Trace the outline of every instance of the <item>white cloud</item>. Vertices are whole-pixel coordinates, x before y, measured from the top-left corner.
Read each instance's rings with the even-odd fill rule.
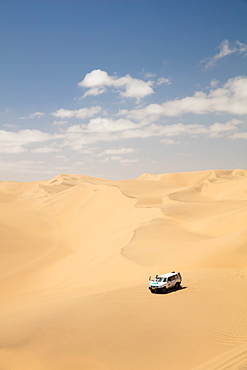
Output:
[[[126,119],[121,119],[115,120],[108,118],[98,117],[90,120],[88,124],[75,125],[71,126],[66,130],[63,133],[64,142],[60,145],[63,147],[69,146],[73,150],[81,152],[85,146],[91,144],[102,141],[114,141],[119,140],[125,136],[121,133],[127,130],[131,132],[139,127],[139,125],[130,121]]]
[[[22,153],[28,150],[27,146],[32,145],[29,149],[34,153],[56,153],[65,148],[84,154],[91,154],[108,160],[137,151],[129,147],[119,147],[123,140],[142,139],[153,137],[158,137],[166,146],[179,143],[179,136],[188,135],[195,137],[199,135],[204,135],[211,138],[224,137],[233,139],[240,138],[245,138],[245,133],[240,133],[240,125],[244,124],[244,120],[227,120],[223,123],[214,121],[212,125],[175,123],[171,124],[161,124],[163,116],[175,117],[187,113],[201,114],[212,113],[229,113],[237,116],[247,114],[247,77],[241,76],[228,80],[224,85],[218,87],[218,81],[212,82],[210,91],[206,92],[200,91],[195,92],[193,96],[167,101],[162,104],[151,104],[145,107],[131,110],[121,110],[114,118],[105,116],[103,109],[98,106],[83,108],[75,110],[60,109],[50,114],[61,119],[52,123],[58,126],[68,122],[66,118],[86,119],[83,123],[64,128],[58,128],[59,134],[50,134],[36,130],[27,129],[16,132],[0,130],[0,151],[4,153]],[[128,87],[135,89],[135,82],[131,86],[123,85],[123,78],[128,80],[129,76],[118,78],[110,76],[106,73],[99,73],[100,81],[105,84],[114,79],[116,85],[125,86],[124,92],[128,93]],[[87,147],[102,142],[119,142],[111,148],[101,151],[97,149],[93,151]],[[99,83],[95,75],[93,79],[89,78],[84,78],[86,86]],[[48,145],[43,143],[49,140],[53,140]],[[92,90],[98,87],[92,86]]]
[[[17,128],[18,126],[14,124],[3,124],[4,127],[13,128]]]
[[[76,110],[72,110],[60,109],[50,114],[53,116],[56,117],[63,119],[66,119],[76,117],[74,118],[82,119],[89,118],[101,112],[102,110],[102,108],[98,106],[95,106],[87,108],[83,108]]]
[[[35,173],[42,174],[40,173],[47,174],[54,174],[54,169],[49,169],[46,164],[42,161],[23,160],[17,161],[19,160],[11,161],[0,160],[0,170],[3,171],[12,172],[17,173],[15,172],[22,173]]]
[[[138,79],[135,79],[128,75],[126,75],[126,76],[119,79],[119,85],[120,87],[122,82],[125,86],[126,90],[120,93],[121,96],[131,98],[135,98],[138,100],[146,96],[154,93],[153,89],[151,88],[152,82],[150,81],[146,82]],[[116,86],[118,86],[117,83]]]
[[[224,123],[220,122],[216,122],[210,125],[177,123],[173,124],[159,124],[153,123],[143,126],[126,119],[111,119],[100,117],[90,120],[88,124],[75,125],[68,128],[58,135],[52,135],[36,130],[22,130],[18,132],[14,132],[0,131],[0,151],[4,153],[22,153],[27,151],[27,146],[32,143],[31,152],[36,153],[52,153],[60,152],[62,148],[67,147],[74,151],[85,154],[91,154],[100,148],[87,148],[88,145],[103,142],[123,142],[123,140],[138,139],[143,139],[153,137],[158,138],[167,145],[178,144],[180,136],[188,135],[194,137],[201,135],[213,138],[226,137],[231,139],[246,138],[245,133],[239,133],[240,127],[244,125],[246,121],[235,119],[230,120]],[[107,160],[136,152],[136,149],[129,147],[113,147],[99,152],[96,157],[108,158]],[[49,145],[41,146],[40,144],[49,140],[53,140]],[[121,163],[131,162],[125,158]],[[56,156],[56,158],[64,159],[64,157]],[[40,145],[35,148],[35,143]]]
[[[229,137],[232,139],[247,139],[247,132],[238,132],[240,133],[236,133]]]
[[[208,58],[201,62],[205,64],[206,69],[215,67],[217,63],[218,60],[231,54],[236,53],[240,55],[246,56],[247,54],[247,44],[242,43],[238,41],[234,42],[235,43],[230,43],[229,40],[223,40],[219,46],[218,45],[219,52],[212,57],[213,58]]]
[[[129,75],[124,76],[119,78],[115,76],[110,76],[104,71],[98,69],[86,74],[86,75],[82,81],[78,83],[78,86],[90,89],[84,94],[84,97],[88,95],[98,95],[106,91],[106,87],[111,87],[123,90],[118,91],[122,97],[134,98],[138,100],[147,96],[154,93],[153,88],[152,90],[153,81],[148,81],[146,82],[140,79],[133,78]]]
[[[107,72],[97,69],[87,73],[82,81],[78,83],[78,86],[83,87],[90,88],[104,86],[110,86],[114,85],[114,81],[116,80],[116,77],[112,77],[107,74]]]
[[[44,113],[40,112],[35,112],[35,113],[28,115],[30,116],[24,117],[20,117],[20,119],[27,119],[40,118],[44,116]]]
[[[53,121],[53,124],[56,125],[63,125],[68,123],[68,121],[64,120],[57,120]]]
[[[183,135],[189,135],[193,137],[200,135],[204,135],[213,138],[225,136],[228,137],[232,132],[237,131],[239,126],[244,124],[244,121],[235,119],[230,120],[225,123],[216,122],[210,125],[177,123],[173,124],[158,124],[152,123],[145,126],[139,125],[127,120],[115,120],[98,117],[98,118],[90,120],[89,124],[81,125],[73,125],[63,132],[63,142],[60,147],[69,147],[73,150],[81,153],[85,150],[85,146],[104,141],[107,142],[121,141],[129,139],[142,139],[152,137],[160,138],[165,144],[169,145],[178,143],[179,141],[174,141],[173,138]],[[99,157],[109,157],[113,155],[120,155],[134,152],[135,149],[127,147],[123,147],[121,148],[114,148],[105,150],[96,155]]]
[[[132,130],[139,127],[138,123],[134,123],[127,119],[119,119],[115,120],[110,118],[98,117],[97,118],[91,119],[88,124],[80,125],[74,125],[69,127],[65,132],[73,136],[78,136],[79,133],[85,134],[94,134],[99,133],[97,134],[110,133],[119,132],[130,129]]]
[[[113,156],[109,158],[113,161],[114,161],[118,162],[122,164],[125,164],[136,163],[140,161],[137,159],[130,159],[124,158],[120,156]]]
[[[128,148],[122,147],[124,148],[112,149],[107,149],[99,153],[97,156],[105,156],[109,155],[126,154],[136,152],[137,150],[132,148]]]
[[[20,153],[26,151],[25,146],[29,144],[34,143],[43,142],[52,139],[52,135],[42,132],[38,130],[34,130],[26,129],[27,130],[22,130],[18,132],[12,132],[8,131],[0,130],[0,151],[6,153]]]
[[[79,162],[75,162],[74,165],[84,165],[86,163],[83,161],[77,161]]]
[[[59,152],[62,150],[58,148],[46,147],[37,147],[39,148],[32,149],[31,152],[36,153],[44,153]]]
[[[137,159],[129,159],[119,156],[109,156],[111,157],[107,157],[102,160],[102,162],[110,162],[108,161],[116,162],[121,164],[125,164],[136,163],[140,161]]]
[[[90,154],[90,155],[94,153],[96,149],[97,151],[98,147],[97,148],[93,147],[87,148],[88,147],[83,147],[80,151],[81,154]]]
[[[219,137],[223,135],[225,133],[232,131],[237,130],[237,126],[244,123],[243,121],[235,119],[233,119],[225,123],[219,123],[217,122],[210,126],[208,130],[210,138],[211,137]]]
[[[97,117],[99,118],[91,119],[89,123],[86,127],[86,131],[89,132],[115,132],[122,131],[130,129],[134,129],[138,127],[138,125],[126,119],[122,119],[114,120],[110,118],[105,118]]]
[[[4,145],[0,147],[0,152],[2,153],[11,154],[15,154],[22,153],[27,151],[28,150],[23,147],[19,145],[15,145],[7,146],[9,145]]]
[[[240,76],[238,77],[229,79],[221,88],[212,89],[208,94],[199,91],[195,92],[194,96],[189,96],[181,99],[177,99],[165,102],[162,104],[151,104],[144,108],[131,110],[132,111],[124,110],[120,110],[118,115],[122,115],[132,120],[143,121],[147,123],[153,122],[162,116],[179,116],[185,113],[201,114],[217,112],[218,113],[229,113],[239,115],[247,114],[247,77]]]
[[[210,86],[213,88],[216,88],[218,86],[219,82],[218,80],[214,79],[210,82]]]
[[[203,125],[197,124],[188,124],[188,125],[181,123],[175,123],[177,124],[167,125],[151,125],[150,127],[155,135],[156,136],[160,136],[171,137],[178,136],[184,134],[188,134],[193,136],[206,133],[207,129]]]
[[[236,131],[238,128],[238,126],[244,124],[244,121],[235,119],[231,119],[225,123],[221,123],[217,122],[211,125],[193,124],[186,125],[181,123],[170,125],[161,126],[157,125],[150,126],[156,127],[156,131],[159,136],[171,137],[178,136],[184,134],[193,136],[202,135],[206,135],[210,137],[221,137],[228,134],[233,131]],[[166,141],[166,140],[161,140],[167,144],[173,144],[173,142]],[[153,130],[154,132],[154,127]]]
[[[83,96],[84,99],[86,96],[90,96],[91,95],[96,96],[101,94],[105,92],[107,90],[104,88],[92,87],[94,88],[89,89]]]
[[[236,43],[238,47],[238,53],[240,54],[244,54],[242,55],[247,56],[247,44],[242,43],[238,41],[236,41]]]
[[[165,84],[169,84],[167,85],[171,84],[170,80],[166,78],[162,78],[164,77],[160,78],[159,78],[156,83],[158,85]]]
[[[179,144],[180,142],[179,141],[175,141],[171,139],[162,139],[161,142],[167,144],[165,145],[170,145]]]
[[[144,78],[148,78],[147,79],[149,78],[153,78],[157,75],[151,72],[145,72],[144,68],[142,72]]]

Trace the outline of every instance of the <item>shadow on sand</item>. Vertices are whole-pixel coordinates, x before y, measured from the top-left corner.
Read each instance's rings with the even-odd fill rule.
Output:
[[[178,289],[174,287],[174,288],[169,289],[164,292],[163,291],[157,292],[152,292],[153,294],[164,295],[165,295],[181,291],[182,290],[187,289],[187,287],[185,286],[180,286],[180,288],[178,288]]]

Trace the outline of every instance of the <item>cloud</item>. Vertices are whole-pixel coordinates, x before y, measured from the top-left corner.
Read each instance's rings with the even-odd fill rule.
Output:
[[[229,137],[232,139],[247,139],[247,132],[238,132],[240,133],[236,133]]]
[[[27,150],[26,148],[23,148],[27,145],[33,143],[43,142],[49,140],[53,138],[50,134],[42,132],[38,130],[34,130],[26,129],[27,130],[22,130],[18,132],[13,132],[2,130],[0,130],[0,151],[4,153],[21,153]]]
[[[220,137],[225,133],[232,131],[237,130],[237,126],[244,123],[244,121],[235,119],[233,119],[225,123],[219,123],[217,122],[210,126],[208,130],[209,136],[212,137]]]
[[[55,120],[53,123],[53,125],[63,125],[68,123],[70,121],[62,120]]]
[[[106,87],[111,87],[115,88],[119,92],[122,97],[133,98],[139,100],[149,95],[154,93],[153,88],[152,90],[153,81],[148,81],[146,82],[140,79],[134,78],[128,75],[122,77],[110,76],[104,71],[98,69],[87,73],[82,81],[78,83],[78,86],[90,89],[84,94],[84,97],[91,95],[97,95],[101,94],[106,91]]]
[[[157,85],[166,84],[170,85],[171,83],[169,79],[165,78],[161,77],[163,78],[159,78],[156,83]]]
[[[125,154],[136,152],[137,150],[132,148],[128,148],[122,147],[124,148],[112,149],[108,149],[101,152],[97,155],[98,157],[110,155],[114,155]]]
[[[70,146],[73,150],[80,151],[82,150],[84,146],[90,144],[102,141],[113,141],[121,139],[122,136],[121,133],[128,130],[131,132],[139,127],[138,123],[134,123],[129,120],[125,119],[119,119],[115,120],[110,118],[98,117],[90,120],[87,124],[75,125],[71,126],[63,132],[64,141],[63,146]]]
[[[247,77],[243,76],[229,79],[221,88],[211,89],[208,94],[200,91],[195,92],[194,96],[189,96],[181,99],[177,99],[165,102],[162,104],[150,104],[144,108],[131,110],[120,110],[118,115],[126,116],[129,119],[147,123],[153,122],[163,116],[179,116],[186,113],[200,114],[211,113],[227,113],[239,115],[247,114]]]
[[[236,43],[238,47],[238,53],[240,54],[244,54],[242,55],[247,56],[247,44],[242,43],[238,41],[236,41]]]
[[[173,124],[159,124],[153,123],[143,126],[132,122],[128,120],[116,120],[98,117],[90,120],[88,124],[70,126],[63,134],[63,141],[60,147],[69,147],[75,151],[81,152],[85,150],[85,146],[101,142],[114,142],[132,139],[144,139],[152,137],[157,137],[165,144],[170,145],[179,143],[179,141],[173,139],[183,135],[187,135],[194,137],[201,135],[212,138],[226,137],[231,138],[232,133],[238,131],[240,125],[244,125],[244,120],[233,119],[224,123],[216,122],[210,125],[177,123]],[[105,149],[95,156],[102,157],[118,156],[123,154],[134,153],[135,149],[128,147],[123,147],[121,148]]]
[[[38,119],[44,116],[44,113],[40,112],[35,112],[35,113],[28,115],[30,116],[24,117],[20,117],[20,119],[29,119],[38,118]]]
[[[91,88],[103,86],[114,86],[115,82],[115,81],[119,80],[114,76],[114,77],[109,76],[106,72],[99,69],[87,73],[82,81],[78,83],[78,86],[82,87]]]
[[[101,112],[102,110],[102,108],[98,106],[95,106],[87,108],[83,108],[76,110],[72,110],[60,109],[50,114],[53,116],[56,117],[63,119],[73,118],[82,119],[89,118]]]
[[[89,123],[86,127],[86,131],[89,132],[117,132],[126,130],[130,129],[134,129],[138,127],[138,124],[134,123],[131,121],[127,119],[120,119],[116,120],[109,118],[105,118],[97,117],[99,118],[91,119]]]
[[[125,140],[140,139],[138,140],[154,137],[160,139],[164,144],[168,145],[177,144],[180,136],[188,135],[192,137],[202,136],[213,138],[226,137],[230,139],[246,138],[245,133],[240,133],[239,130],[245,124],[245,120],[231,119],[224,123],[220,122],[215,122],[211,125],[175,123],[176,124],[161,124],[153,123],[142,126],[127,119],[112,119],[101,117],[91,119],[88,123],[78,125],[74,125],[64,130],[59,134],[53,134],[53,135],[36,130],[23,130],[16,132],[0,131],[0,151],[3,153],[22,153],[27,151],[27,146],[32,144],[30,151],[33,153],[56,153],[67,147],[74,151],[86,154],[91,154],[100,148],[87,148],[88,145],[103,142],[117,142],[121,143]],[[94,156],[101,157],[105,160],[114,160],[111,158],[121,157],[138,151],[131,147],[114,147],[103,150]],[[123,158],[120,163],[131,163],[131,160]],[[50,145],[39,145],[48,141],[53,140]]]
[[[79,162],[75,162],[74,165],[84,165],[86,163],[83,161],[77,161]]]
[[[210,83],[210,85],[212,88],[216,88],[218,86],[219,82],[217,79],[213,79]]]
[[[157,75],[151,72],[145,72],[144,68],[142,71],[142,73],[143,77],[149,79],[149,78],[153,78]]]
[[[27,173],[50,174],[54,174],[54,170],[53,168],[51,169],[47,168],[47,164],[42,161],[24,160],[17,161],[19,160],[11,161],[0,160],[0,170],[3,171],[23,173]]]
[[[204,64],[206,69],[212,68],[216,66],[218,60],[231,54],[236,53],[236,54],[246,56],[247,54],[247,44],[242,43],[238,41],[234,42],[235,43],[230,43],[229,40],[223,40],[219,46],[218,45],[219,52],[212,57],[204,60],[201,62]]]
[[[83,98],[85,98],[87,96],[91,95],[96,96],[101,94],[105,92],[106,90],[105,88],[101,88],[95,87],[90,89],[83,95],[82,99]]]
[[[177,144],[182,136],[187,135],[194,137],[201,135],[212,138],[226,137],[232,139],[245,138],[245,133],[240,133],[240,126],[243,127],[244,121],[236,118],[237,116],[247,114],[247,77],[239,76],[228,80],[225,84],[219,86],[217,81],[211,84],[211,90],[194,92],[194,95],[168,101],[161,104],[150,104],[145,107],[128,110],[120,110],[118,114],[111,117],[107,117],[104,110],[99,106],[87,107],[73,110],[60,109],[50,114],[62,120],[56,120],[52,123],[58,126],[68,122],[68,118],[86,119],[78,124],[67,127],[58,127],[59,134],[51,134],[35,130],[26,129],[16,132],[0,130],[0,152],[5,153],[23,153],[29,149],[32,153],[56,153],[65,148],[88,155],[88,147],[96,143],[105,142],[118,143],[103,151],[95,148],[92,155],[104,158],[119,157],[135,152],[134,148],[121,146],[124,140],[144,139],[154,137],[167,145]],[[181,122],[170,124],[161,121],[164,116],[177,117],[186,113],[191,113],[200,115],[210,113],[226,113],[235,114],[235,119],[225,120],[226,122],[215,121],[210,125],[194,123],[186,124]],[[109,83],[113,78],[105,72],[102,76],[100,73],[101,83]],[[97,79],[92,81],[89,77],[84,84],[97,84]],[[121,80],[127,76],[119,78],[113,77],[116,81]],[[48,140],[54,140],[48,144]]]
[[[129,159],[119,156],[109,156],[111,157],[107,157],[102,160],[102,162],[109,162],[107,161],[117,162],[121,164],[125,164],[136,163],[140,161],[137,159]]]
[[[15,124],[3,124],[4,127],[12,128],[16,128],[19,127]]]
[[[37,147],[39,148],[32,149],[31,152],[36,153],[44,153],[59,152],[62,150],[58,148],[48,147]]]
[[[7,146],[9,145],[5,145],[0,147],[0,152],[2,153],[11,154],[15,154],[22,153],[27,151],[28,150],[23,147],[19,145],[15,145]]]
[[[171,139],[162,139],[161,142],[167,144],[165,145],[170,145],[179,144],[180,142],[179,141],[175,141]]]
[[[119,119],[115,120],[110,118],[98,117],[97,118],[91,119],[88,124],[80,125],[74,125],[69,127],[66,131],[67,133],[74,134],[76,135],[80,133],[88,134],[101,133],[99,134],[106,133],[120,132],[125,130],[138,128],[140,126],[136,123],[134,123],[127,119]]]
[[[64,155],[56,155],[55,158],[60,159],[66,159],[68,158]]]

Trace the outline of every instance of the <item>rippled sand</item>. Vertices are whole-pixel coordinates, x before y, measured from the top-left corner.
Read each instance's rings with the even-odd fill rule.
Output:
[[[209,370],[218,369],[247,369],[247,171],[241,170],[226,171],[219,170],[157,175],[145,174],[134,180],[113,181],[76,175],[60,175],[50,180],[30,183],[0,182],[0,287],[1,295],[0,318],[0,369],[33,370],[102,369],[106,370],[147,369]],[[159,295],[151,294],[147,288],[149,275],[162,274],[173,270],[180,271],[183,277],[183,289]]]

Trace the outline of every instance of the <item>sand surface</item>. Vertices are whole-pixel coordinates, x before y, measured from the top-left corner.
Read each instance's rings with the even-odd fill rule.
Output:
[[[60,175],[50,180],[30,183],[0,182],[0,304],[0,370],[44,370],[93,369],[112,370],[153,369],[204,370],[247,369],[247,171],[241,170],[225,171],[210,171],[157,175],[145,174],[134,180],[113,181],[76,175]],[[151,294],[148,289],[148,276],[165,273],[173,270],[180,271],[183,277],[183,289],[165,294]]]

